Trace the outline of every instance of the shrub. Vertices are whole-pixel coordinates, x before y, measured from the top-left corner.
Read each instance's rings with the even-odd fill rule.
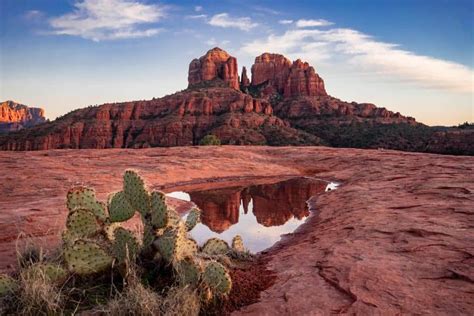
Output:
[[[201,145],[221,145],[221,141],[220,140],[217,136],[210,134],[208,135],[207,135],[201,139],[200,144]]]

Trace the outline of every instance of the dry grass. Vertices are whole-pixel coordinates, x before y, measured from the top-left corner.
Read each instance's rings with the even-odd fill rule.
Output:
[[[162,307],[162,311],[163,315],[170,316],[179,316],[184,315],[195,316],[199,315],[200,307],[200,300],[198,295],[197,290],[186,287],[173,287],[168,290],[166,298],[164,300]]]
[[[103,309],[101,309],[101,312],[107,315],[144,315],[159,315],[161,310],[163,299],[160,295],[151,289],[144,286],[140,281],[137,268],[133,265],[127,264],[125,273],[126,279],[123,290],[119,293],[117,293],[115,298],[111,299]]]
[[[17,299],[16,305],[19,314],[24,315],[36,315],[45,314],[49,315],[60,314],[63,309],[64,304],[63,295],[60,288],[54,284],[52,284],[48,278],[42,273],[26,273],[23,270],[19,277],[20,285],[20,290],[17,295],[16,299]]]
[[[159,315],[160,313],[163,298],[151,289],[147,288],[139,282],[135,282],[127,286],[122,293],[117,294],[116,298],[109,301],[107,305],[100,311],[108,315]]]

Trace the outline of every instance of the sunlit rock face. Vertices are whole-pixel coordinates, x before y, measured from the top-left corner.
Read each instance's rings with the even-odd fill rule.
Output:
[[[188,81],[190,87],[200,83],[217,79],[221,79],[223,81],[230,87],[235,89],[239,89],[239,79],[237,65],[237,58],[230,56],[227,52],[217,47],[210,50],[203,56],[198,59],[192,60],[189,66]]]
[[[283,55],[276,54],[265,53],[255,58],[255,62],[252,68],[252,86],[263,86],[260,93],[265,96],[275,94],[280,94],[287,98],[302,96],[310,96],[327,95],[324,85],[324,82],[315,71],[313,67],[299,59],[293,62],[293,63]]]
[[[41,108],[28,107],[28,106],[11,101],[0,102],[0,133],[15,131],[19,130],[26,127],[30,127],[47,121],[44,115],[44,110]]]
[[[2,106],[1,118],[19,123],[5,123],[13,130],[30,127],[0,136],[0,150],[98,149],[111,148],[142,148],[198,145],[203,137],[209,134],[216,135],[224,145],[266,145],[277,146],[322,145],[337,147],[379,148],[459,154],[471,154],[474,150],[472,142],[472,130],[462,132],[436,133],[437,129],[419,124],[416,120],[369,103],[346,102],[326,94],[324,81],[312,66],[301,60],[292,61],[280,54],[265,53],[257,57],[251,69],[252,77],[248,77],[245,66],[239,82],[237,60],[225,51],[216,47],[190,63],[188,77],[189,84],[187,89],[163,97],[137,101],[104,104],[75,110],[53,121],[31,127],[30,123],[43,121],[42,110],[16,113]],[[25,121],[25,116],[33,119]]]

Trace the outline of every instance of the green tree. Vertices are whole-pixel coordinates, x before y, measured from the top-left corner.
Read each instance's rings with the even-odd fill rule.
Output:
[[[221,141],[220,140],[217,136],[210,134],[203,137],[200,142],[200,145],[221,145]]]

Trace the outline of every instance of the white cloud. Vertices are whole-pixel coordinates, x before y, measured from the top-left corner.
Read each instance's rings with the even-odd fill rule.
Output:
[[[402,81],[413,82],[432,88],[439,88],[452,91],[463,92],[473,92],[474,72],[472,68],[453,62],[417,54],[400,48],[399,45],[378,41],[366,34],[351,29],[336,28],[327,30],[306,29],[290,30],[281,35],[271,35],[264,39],[255,40],[244,45],[241,50],[254,56],[266,51],[286,54],[292,58],[303,58],[312,62],[331,64],[339,64],[356,71],[362,71],[384,76],[384,78],[396,78]]]
[[[277,23],[285,25],[291,24],[295,21],[287,19],[286,19],[282,20],[278,20],[280,21]]]
[[[303,19],[301,19],[296,22],[296,26],[299,28],[313,27],[324,26],[328,26],[333,24],[332,22],[322,19],[316,19],[318,20],[311,19],[307,20]]]
[[[188,15],[184,17],[187,19],[202,19],[206,20],[207,19],[207,15],[205,14],[199,14],[197,15]]]
[[[201,6],[195,6],[194,9],[196,12],[201,12],[203,9],[203,7]]]
[[[141,28],[140,26],[144,24],[156,23],[165,16],[165,7],[157,5],[149,5],[141,3],[136,0],[82,0],[74,3],[75,11],[50,19],[49,23],[53,29],[53,34],[78,36],[86,39],[90,39],[96,41],[154,36],[162,30],[158,28]]]
[[[244,31],[248,31],[257,26],[259,24],[254,22],[248,17],[232,17],[225,13],[221,13],[213,16],[208,22],[210,25],[219,27],[228,28],[237,28]]]

